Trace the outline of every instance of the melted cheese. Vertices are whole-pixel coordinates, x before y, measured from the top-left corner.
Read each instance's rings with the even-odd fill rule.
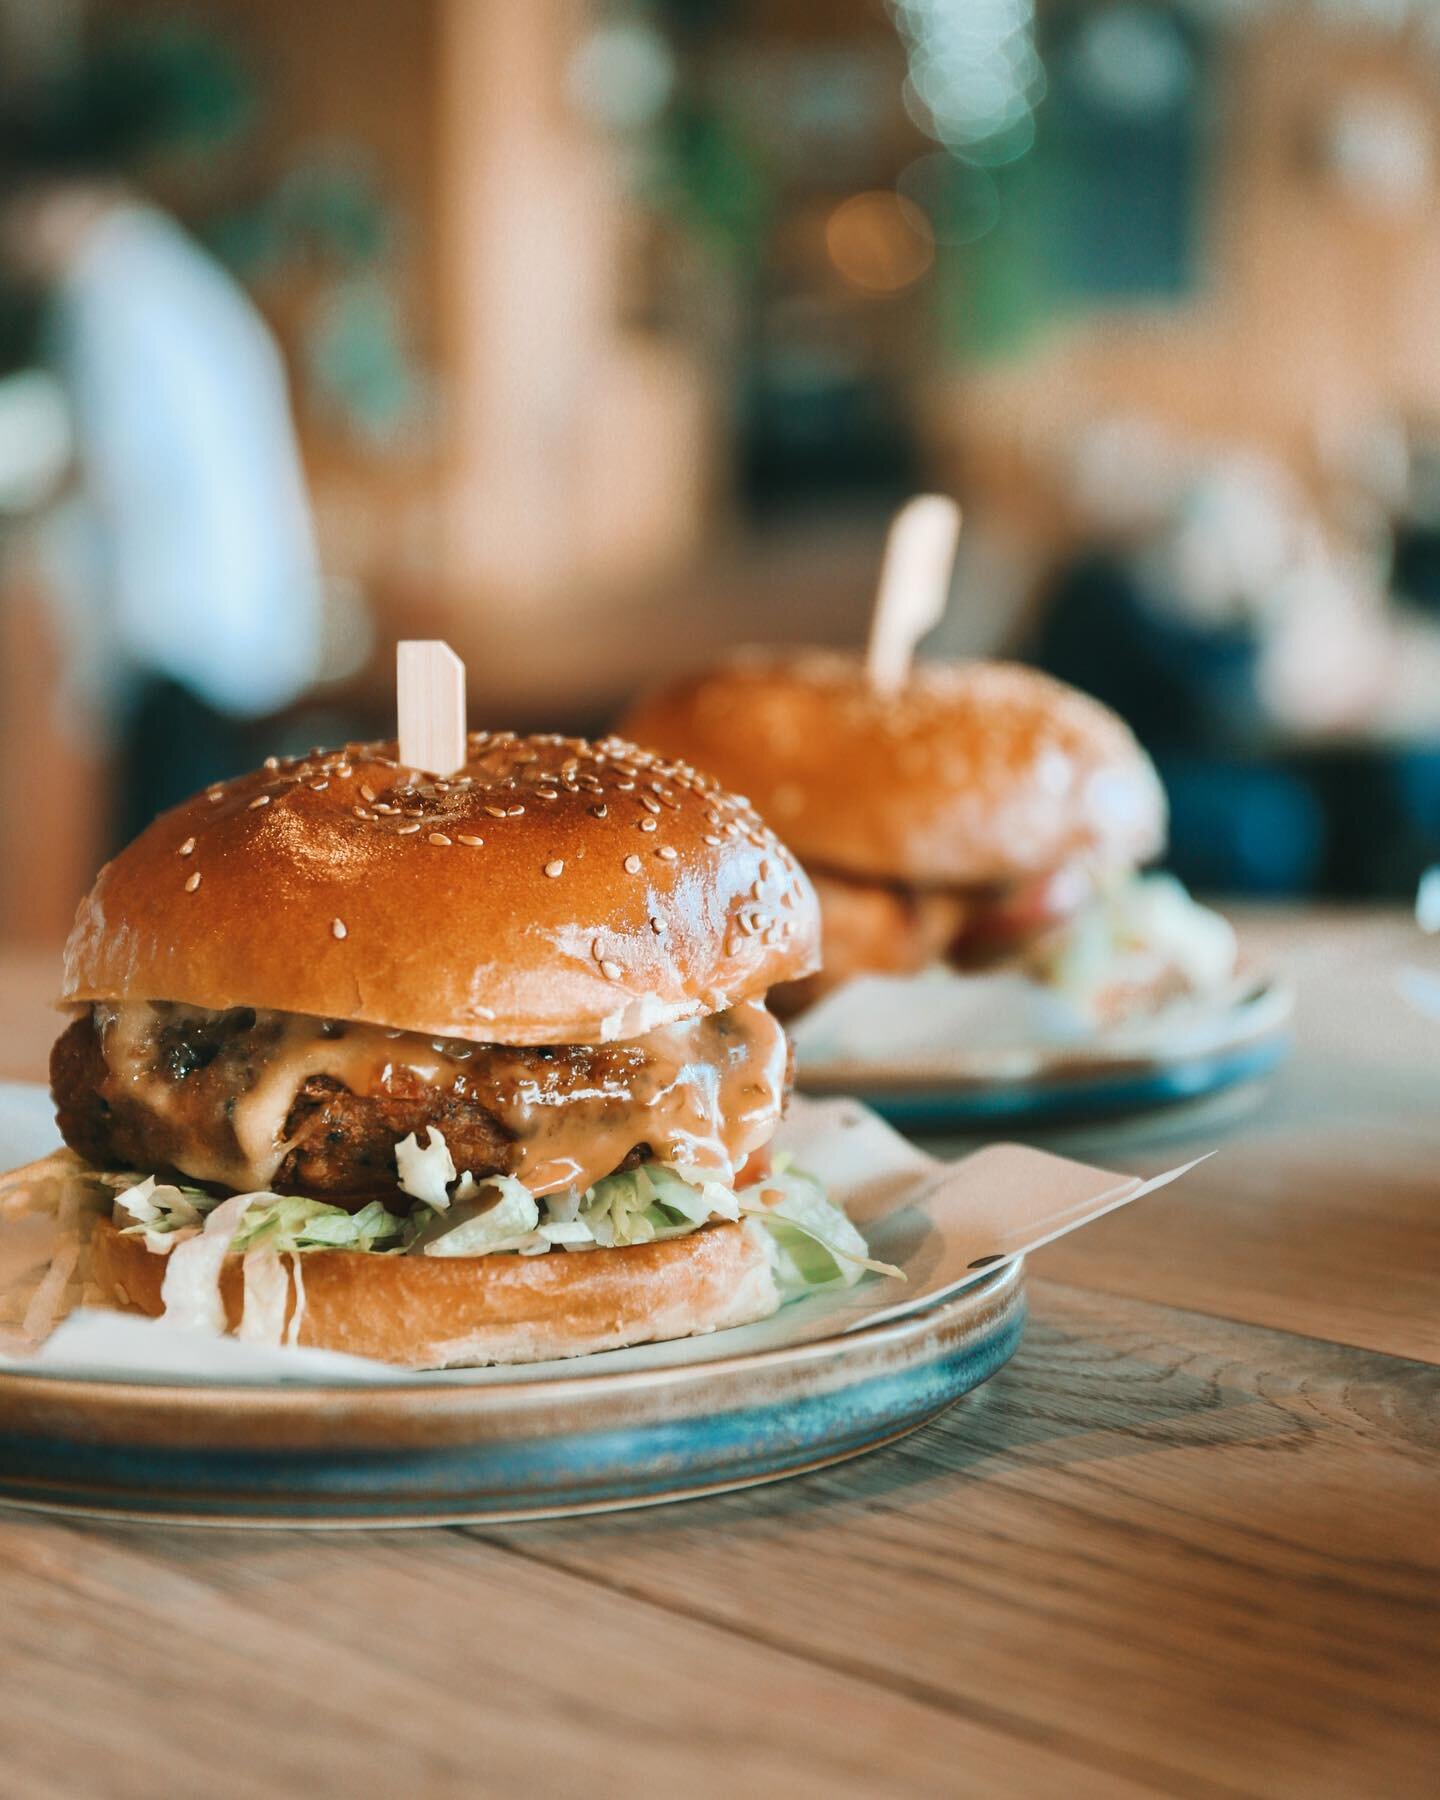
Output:
[[[491,1109],[515,1135],[518,1157],[514,1173],[537,1196],[574,1186],[583,1189],[613,1171],[637,1144],[646,1144],[658,1161],[707,1170],[728,1184],[749,1155],[769,1142],[778,1124],[783,1103],[788,1052],[783,1032],[761,1002],[747,1002],[724,1013],[668,1026],[614,1049],[623,1054],[612,1059],[603,1051],[594,1053],[603,1070],[597,1079],[541,1080],[529,1062],[534,1053],[490,1051],[501,1077]],[[512,1058],[523,1063],[519,1070],[505,1071]]]
[[[137,1103],[171,1127],[174,1166],[194,1179],[248,1192],[270,1186],[292,1146],[284,1133],[299,1090],[310,1077],[323,1074],[358,1095],[434,1093],[472,1099],[495,1117],[512,1137],[510,1170],[536,1195],[590,1185],[612,1171],[641,1143],[660,1161],[704,1169],[728,1183],[751,1153],[769,1143],[783,1107],[787,1059],[784,1032],[756,1000],[713,1016],[664,1027],[642,1038],[614,1045],[526,1049],[439,1040],[362,1025],[339,1025],[299,1015],[260,1014],[252,1026],[219,1033],[222,1047],[207,1064],[182,1075],[166,1062],[166,1031],[215,1032],[224,1022],[197,1009],[132,1003],[95,1008],[108,1075],[105,1097]]]

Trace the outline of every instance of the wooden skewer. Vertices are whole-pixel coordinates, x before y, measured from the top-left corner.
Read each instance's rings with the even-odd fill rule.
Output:
[[[463,767],[467,759],[465,670],[463,662],[443,640],[404,640],[397,646],[397,698],[399,757],[404,766],[446,778]]]
[[[961,525],[960,508],[950,497],[931,494],[914,498],[898,511],[890,527],[872,620],[866,660],[867,679],[879,693],[896,693],[907,680],[916,642],[942,618],[947,602]]]

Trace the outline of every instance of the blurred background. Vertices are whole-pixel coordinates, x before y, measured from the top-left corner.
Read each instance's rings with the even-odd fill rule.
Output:
[[[1440,0],[301,0],[0,0],[0,941],[54,942],[102,856],[165,804],[268,753],[391,728],[396,637],[444,635],[468,661],[472,724],[599,729],[634,689],[741,641],[860,642],[891,508],[919,486],[956,493],[967,521],[951,609],[929,651],[1021,655],[1102,696],[1133,722],[1171,786],[1176,870],[1212,894],[1407,896],[1440,843]]]

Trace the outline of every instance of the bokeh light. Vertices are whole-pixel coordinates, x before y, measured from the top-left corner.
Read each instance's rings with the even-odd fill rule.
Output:
[[[825,232],[827,249],[834,267],[849,284],[864,292],[879,295],[898,293],[918,280],[930,268],[934,254],[934,237],[928,218],[918,207],[903,197],[887,190],[857,193],[837,206],[828,219]]]
[[[591,31],[574,54],[568,73],[568,89],[577,108],[598,124],[619,130],[635,130],[648,124],[660,114],[672,94],[675,78],[674,60],[667,42],[655,28],[639,22],[612,22]]]
[[[1034,42],[1034,0],[968,0],[961,6],[950,0],[890,0],[907,56],[906,106],[922,130],[955,153],[981,162],[1010,160],[1033,142],[1033,110],[1045,93],[1045,73]]]
[[[1000,217],[1000,201],[996,181],[986,168],[963,162],[944,151],[935,151],[912,160],[896,178],[899,195],[924,212],[936,244],[960,246],[977,242],[993,229]]]

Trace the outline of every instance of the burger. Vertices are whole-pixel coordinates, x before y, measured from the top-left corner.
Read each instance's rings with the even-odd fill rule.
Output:
[[[212,787],[160,818],[104,868],[80,909],[64,955],[63,1002],[74,1016],[54,1047],[50,1071],[67,1177],[103,1196],[87,1240],[89,1290],[110,1304],[257,1341],[319,1346],[426,1368],[571,1356],[755,1321],[810,1284],[855,1280],[871,1262],[859,1233],[814,1181],[769,1156],[790,1083],[786,1037],[764,1002],[770,985],[804,980],[817,965],[818,917],[813,889],[790,852],[748,806],[690,768],[620,741],[472,732],[465,766],[444,780],[403,766],[393,741],[268,762],[258,772]]]
[[[1093,1023],[1107,1023],[1224,980],[1234,968],[1235,942],[1227,923],[1195,904],[1172,878],[1136,874],[1165,848],[1167,802],[1153,765],[1123,720],[1097,701],[1027,666],[991,662],[916,664],[899,693],[876,691],[857,656],[815,650],[788,654],[753,651],[653,693],[634,708],[622,728],[710,772],[749,800],[792,846],[811,877],[823,914],[824,970],[783,986],[775,998],[782,1013],[796,1011],[861,974],[909,975],[939,962],[963,971],[1008,964],[1066,992]]]

